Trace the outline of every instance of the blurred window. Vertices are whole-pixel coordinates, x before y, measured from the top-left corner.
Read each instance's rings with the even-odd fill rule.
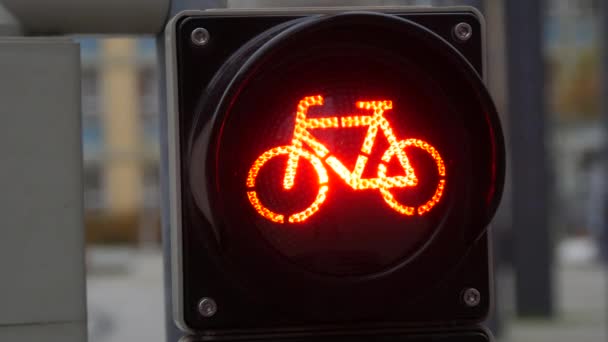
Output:
[[[81,71],[81,82],[82,104],[83,115],[98,115],[100,112],[100,104],[99,73],[95,68],[89,67]]]
[[[99,115],[83,115],[82,124],[82,128],[83,148],[86,159],[95,159],[93,154],[99,153],[103,145],[102,124]]]
[[[159,175],[159,165],[156,163],[147,163],[144,167],[143,174],[143,182],[144,186],[143,195],[143,202],[144,208],[149,209],[155,209],[159,207],[160,203],[160,188],[159,184],[160,180]]]
[[[148,56],[152,56],[156,54],[156,47],[155,38],[149,37],[148,38],[144,38],[138,39],[137,49],[139,55]]]
[[[80,44],[81,50],[81,55],[84,59],[95,58],[98,54],[100,49],[99,48],[99,40],[95,38],[77,38],[76,41]]]
[[[99,76],[98,69],[91,65],[82,68],[81,75],[82,111],[82,130],[83,146],[85,161],[95,159],[103,146],[103,141],[100,101]]]
[[[99,210],[105,208],[104,201],[104,189],[103,185],[101,167],[98,165],[89,165],[85,166],[84,173],[84,204],[86,210]]]
[[[144,64],[141,67],[139,78],[139,90],[141,101],[141,118],[144,144],[149,146],[154,145],[158,145],[159,141],[159,110],[158,87],[158,79],[155,65],[148,65]]]

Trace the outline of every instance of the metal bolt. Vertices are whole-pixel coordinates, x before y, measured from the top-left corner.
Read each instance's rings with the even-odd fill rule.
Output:
[[[462,42],[464,42],[468,41],[471,37],[473,33],[473,31],[472,27],[468,23],[462,22],[454,26],[453,33],[456,39],[457,39]]]
[[[191,39],[194,45],[203,46],[207,44],[208,43],[210,39],[210,35],[208,31],[204,28],[198,28],[194,29],[191,34]]]
[[[211,317],[216,314],[217,310],[217,304],[212,298],[204,297],[199,301],[198,308],[200,314],[204,317]]]
[[[463,302],[469,307],[473,307],[478,306],[481,300],[481,295],[479,291],[477,289],[473,288],[468,288],[463,291]]]

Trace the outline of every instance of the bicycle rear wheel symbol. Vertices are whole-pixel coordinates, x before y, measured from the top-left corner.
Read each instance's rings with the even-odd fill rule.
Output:
[[[425,141],[418,139],[397,140],[389,122],[384,116],[384,111],[392,109],[392,101],[360,101],[355,104],[360,109],[373,111],[372,115],[313,118],[307,118],[308,107],[323,105],[323,97],[318,95],[306,97],[300,101],[297,108],[294,132],[291,145],[274,147],[259,156],[249,170],[246,182],[248,199],[258,214],[271,221],[278,223],[295,223],[304,222],[317,212],[325,201],[329,190],[327,166],[350,187],[355,190],[378,190],[389,207],[402,215],[409,216],[426,214],[441,200],[446,184],[446,170],[445,165],[438,151]],[[283,155],[288,157],[283,180],[283,189],[288,190],[293,187],[299,162],[303,159],[312,165],[318,177],[319,190],[313,202],[303,210],[289,215],[275,212],[262,203],[255,188],[260,169],[270,160]],[[436,166],[439,177],[433,195],[421,205],[413,206],[400,203],[390,190],[417,186],[418,179],[405,150],[412,147],[418,148],[430,155]],[[332,155],[330,150],[314,137],[308,130],[317,129],[365,127],[369,127],[353,170],[349,170],[339,159]],[[389,144],[381,159],[375,178],[363,178],[362,175],[379,132],[382,132]],[[388,164],[395,158],[404,170],[404,176],[387,176]]]

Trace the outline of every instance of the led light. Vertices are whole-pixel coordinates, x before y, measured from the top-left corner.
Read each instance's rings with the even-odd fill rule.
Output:
[[[435,193],[432,198],[428,202],[421,206],[417,209],[419,215],[422,215],[431,210],[431,208],[437,204],[441,198],[443,194],[444,189],[445,185],[445,180],[441,179]]]
[[[398,140],[393,131],[390,123],[384,116],[385,111],[393,108],[392,101],[357,101],[355,107],[365,110],[373,110],[373,115],[347,116],[335,116],[320,118],[307,118],[308,110],[311,106],[323,105],[323,97],[319,95],[305,97],[298,103],[291,145],[272,148],[259,156],[250,168],[246,182],[247,188],[254,188],[257,175],[264,164],[274,157],[287,154],[288,159],[283,180],[283,189],[288,190],[294,187],[300,157],[308,160],[313,166],[318,175],[319,191],[313,203],[305,209],[288,217],[290,223],[303,222],[317,212],[326,199],[329,189],[327,172],[321,160],[324,159],[326,164],[348,185],[355,190],[377,189],[390,208],[406,216],[423,215],[430,211],[441,199],[445,188],[445,165],[437,150],[427,142],[419,139]],[[428,153],[435,160],[440,178],[432,198],[418,207],[401,205],[393,196],[389,189],[413,187],[417,185],[418,181],[414,168],[410,163],[405,150],[409,147],[417,147]],[[349,170],[337,157],[330,154],[330,150],[315,138],[308,130],[319,129],[345,129],[364,126],[368,128],[353,170]],[[378,167],[378,178],[361,178],[370,155],[380,130],[389,143],[389,147],[382,156],[382,163]],[[248,191],[249,200],[259,214],[274,222],[284,223],[284,215],[275,213],[261,204],[255,191]],[[395,156],[404,170],[404,175],[388,177],[386,164]],[[312,153],[307,151],[304,146],[311,149]]]
[[[292,223],[303,222],[319,210],[320,205],[324,202],[327,196],[328,189],[329,189],[327,185],[322,185],[316,198],[314,202],[305,210],[295,214],[290,215],[288,220]]]
[[[339,121],[338,117],[329,117],[327,118],[315,118],[307,119],[305,124],[307,129],[315,129],[319,128],[323,129],[328,128],[334,128],[339,127]]]
[[[380,110],[392,109],[392,101],[358,101],[356,104],[357,107],[363,109],[382,109]]]
[[[371,125],[372,121],[372,116],[350,116],[346,117],[340,117],[341,127],[348,128],[354,127],[367,126]]]
[[[314,140],[308,133],[307,130],[308,126],[310,125],[306,118],[308,109],[311,106],[323,104],[323,97],[319,96],[309,96],[301,99],[297,107],[296,119],[294,131],[294,135],[292,141],[292,147],[301,148],[303,141]],[[288,190],[292,188],[294,184],[296,171],[299,158],[294,154],[290,154],[288,159],[287,166],[283,182],[284,186],[284,189]],[[315,119],[313,125],[317,127],[322,128],[330,124],[335,120],[337,125],[337,118],[326,118],[326,120]],[[319,143],[312,146],[316,153],[323,156],[329,151],[321,144]]]
[[[423,215],[430,211],[435,205],[437,205],[442,197],[445,187],[446,180],[441,178],[431,199],[418,207],[406,206],[399,203],[394,197],[387,187],[379,188],[383,198],[388,205],[395,210],[405,215],[412,216],[415,212],[419,215]],[[402,151],[407,147],[414,146],[422,149],[430,155],[434,160],[440,177],[445,177],[446,173],[444,162],[435,148],[421,139],[407,139],[399,142],[397,146],[400,151]],[[389,148],[382,157],[382,161],[388,163],[392,156],[397,153],[394,148]],[[378,177],[384,179],[386,176],[387,167],[383,164],[379,164]]]
[[[251,203],[259,214],[268,219],[274,222],[280,223],[284,223],[284,217],[282,214],[278,214],[271,211],[263,206],[258,199],[256,191],[247,191],[248,197]]]
[[[250,169],[248,175],[246,183],[248,188],[254,188],[256,179],[261,168],[271,159],[277,156],[282,155],[296,156],[296,164],[300,157],[309,161],[313,166],[318,176],[318,180],[320,187],[319,192],[314,202],[306,209],[298,213],[291,215],[288,220],[293,223],[304,221],[318,210],[321,204],[325,201],[328,188],[326,184],[328,180],[327,172],[322,163],[317,157],[302,149],[296,148],[292,146],[280,146],[267,151],[258,158]],[[254,189],[247,192],[250,203],[260,215],[274,222],[280,223],[284,223],[284,215],[275,213],[261,204]]]

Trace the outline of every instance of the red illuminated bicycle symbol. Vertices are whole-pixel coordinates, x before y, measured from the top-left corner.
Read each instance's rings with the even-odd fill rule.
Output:
[[[388,121],[384,116],[384,112],[392,108],[392,101],[360,101],[355,104],[360,109],[373,110],[373,115],[313,118],[307,118],[307,111],[310,106],[323,105],[323,96],[308,96],[298,103],[293,137],[291,145],[275,147],[261,154],[250,168],[246,182],[249,200],[257,212],[266,219],[279,223],[285,223],[285,215],[274,212],[262,204],[255,190],[256,179],[260,170],[270,159],[282,155],[289,155],[283,180],[283,188],[289,191],[294,185],[299,160],[303,158],[312,164],[318,176],[319,188],[318,194],[312,204],[302,211],[287,216],[288,222],[293,223],[303,222],[317,212],[325,200],[329,189],[328,182],[328,174],[324,164],[328,165],[345,183],[355,190],[377,189],[389,207],[404,215],[411,216],[416,214],[423,215],[431,210],[441,199],[445,186],[446,172],[444,162],[436,149],[425,141],[418,139],[397,140]],[[432,197],[422,205],[416,207],[404,205],[398,202],[390,191],[394,188],[403,188],[416,186],[418,182],[417,176],[404,150],[407,147],[417,147],[428,153],[434,160],[438,170],[439,179]],[[317,140],[309,131],[313,129],[344,128],[362,127],[369,126],[353,171],[348,170],[341,161],[331,154],[327,147]],[[379,130],[383,133],[390,146],[384,153],[378,168],[378,178],[361,178]],[[406,175],[387,176],[387,166],[393,157],[397,158]],[[311,151],[304,149],[305,144]]]

